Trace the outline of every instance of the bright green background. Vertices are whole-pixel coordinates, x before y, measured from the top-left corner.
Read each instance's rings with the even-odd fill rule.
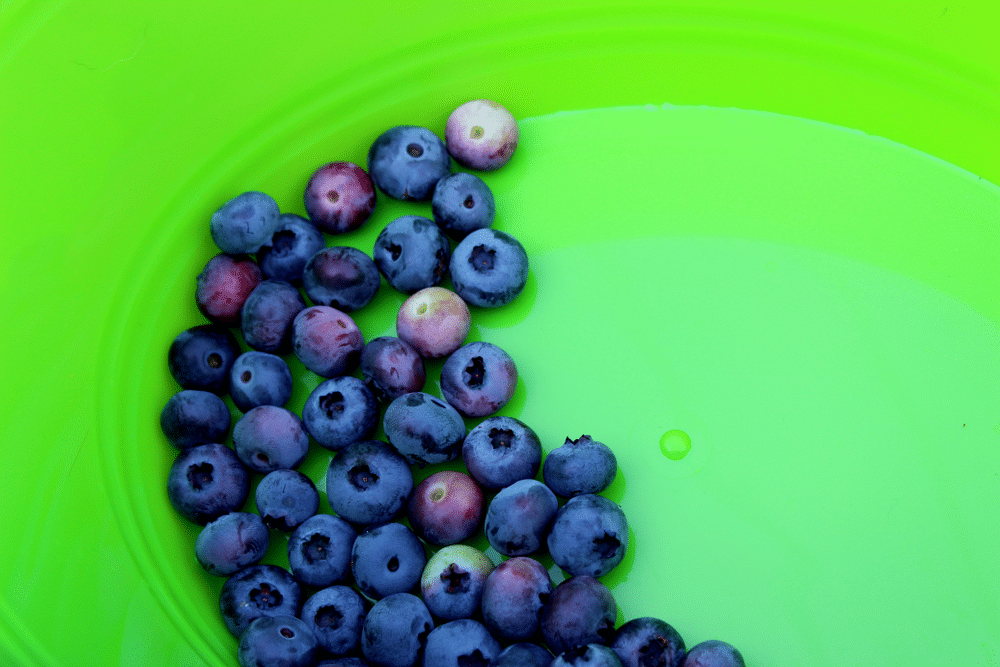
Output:
[[[1000,665],[996,551],[983,527],[997,527],[997,444],[993,366],[982,363],[999,320],[996,189],[1000,179],[1000,13],[991,3],[717,2],[616,4],[417,2],[355,8],[351,3],[39,2],[0,2],[0,189],[4,246],[0,282],[8,352],[0,356],[0,423],[6,478],[0,490],[8,530],[0,579],[0,663],[20,665],[233,665],[232,650],[211,609],[214,582],[198,583],[196,563],[174,564],[194,530],[173,518],[157,487],[173,453],[156,438],[155,416],[172,390],[161,361],[173,334],[199,320],[189,297],[192,277],[212,252],[203,224],[212,209],[240,189],[264,188],[288,208],[297,206],[303,175],[327,158],[361,161],[372,136],[403,121],[440,128],[452,107],[475,96],[501,99],[519,119],[566,110],[668,103],[763,110],[863,130],[953,163],[973,177],[909,152],[816,126],[732,113],[734,122],[765,137],[797,137],[841,165],[871,152],[859,175],[912,166],[914,200],[906,214],[820,215],[823,225],[796,224],[792,215],[740,216],[714,202],[708,230],[696,221],[700,205],[667,217],[622,215],[592,181],[603,216],[562,218],[548,191],[566,185],[540,146],[560,147],[559,137],[633,124],[622,117],[527,123],[519,159],[495,176],[499,200],[521,214],[499,222],[521,233],[536,262],[527,302],[506,313],[480,313],[478,335],[519,351],[524,385],[508,411],[530,418],[548,448],[581,428],[623,436],[623,475],[611,492],[635,507],[636,541],[615,590],[645,599],[695,642],[717,632],[746,648],[753,665],[886,664],[928,643],[939,656],[963,627],[963,657]],[[678,253],[690,263],[665,262],[638,275],[702,281],[706,302],[687,302],[694,330],[711,331],[731,278],[748,304],[781,304],[793,279],[813,289],[823,266],[840,296],[851,286],[876,285],[902,297],[920,292],[897,275],[931,289],[911,303],[866,297],[858,340],[834,337],[829,348],[853,369],[846,356],[860,340],[873,369],[851,406],[892,404],[892,416],[864,413],[879,426],[877,446],[846,428],[844,452],[878,452],[844,487],[800,470],[847,470],[841,458],[781,441],[772,451],[735,448],[731,414],[710,415],[710,406],[742,406],[756,420],[771,404],[738,396],[694,382],[690,401],[645,413],[634,400],[677,395],[677,381],[634,380],[645,368],[634,359],[605,361],[598,339],[577,333],[565,363],[527,347],[523,336],[556,328],[569,337],[580,325],[559,316],[607,306],[596,280],[567,281],[566,270],[609,256],[618,267],[647,252],[647,266]],[[744,352],[759,353],[775,327],[749,306],[740,311],[747,344],[719,335],[650,362],[653,372],[691,368],[691,378],[725,377]],[[711,442],[714,467],[661,491],[640,445],[669,423],[688,429],[695,443]],[[872,553],[914,553],[913,559],[866,571],[862,545],[842,543],[897,518],[865,516],[901,497],[920,510]],[[968,434],[942,436],[925,403],[943,387],[987,387],[965,421]],[[559,397],[593,379],[579,359],[596,360],[606,383],[622,377],[640,385],[604,404]],[[874,580],[889,597],[901,590],[912,614],[943,621],[944,635],[891,623],[894,605],[871,607]],[[736,532],[740,566],[721,577],[731,588],[700,584],[727,542],[709,523],[722,517]],[[790,530],[776,499],[826,528],[847,557],[840,568],[815,551],[817,524]],[[630,334],[628,350],[650,343],[647,314],[609,329]],[[371,331],[390,329],[394,296],[382,295],[379,310],[358,320]],[[733,486],[747,466],[766,472],[757,491]],[[688,146],[684,156],[722,167],[725,153]],[[880,308],[888,331],[910,322],[914,338],[877,338]],[[713,283],[693,258],[732,261]],[[692,137],[729,122],[703,115],[692,120]],[[781,319],[789,341],[818,332]],[[896,654],[879,638],[880,619],[903,648]],[[853,644],[887,652],[830,657]],[[678,570],[669,584],[683,587],[675,607],[661,578]],[[699,543],[678,560],[667,558],[674,543]],[[552,227],[519,230],[543,210]],[[970,343],[954,355],[936,356],[952,339]],[[710,586],[711,602],[689,603],[699,585]],[[955,375],[921,377],[933,360]],[[573,162],[615,155],[606,144]],[[875,191],[869,180],[852,184],[870,203]],[[778,159],[761,173],[797,174]],[[957,603],[953,588],[978,592],[968,604]],[[759,192],[768,183],[749,183],[735,193]],[[927,496],[911,482],[936,480]],[[825,173],[804,169],[810,188]],[[912,369],[894,366],[904,357],[920,360]],[[900,172],[892,195],[903,207]],[[650,141],[678,144],[669,132]],[[803,308],[792,300],[775,315]],[[939,415],[965,414],[950,403]],[[841,578],[819,584],[809,574]],[[370,244],[374,227],[355,240]],[[921,311],[951,319],[914,318]],[[832,400],[828,424],[839,423]]]

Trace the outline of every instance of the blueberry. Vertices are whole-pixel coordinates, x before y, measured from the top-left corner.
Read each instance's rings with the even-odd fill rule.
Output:
[[[350,316],[334,308],[326,306],[313,306],[300,311],[293,321],[292,328],[292,344],[295,355],[308,370],[326,378],[350,374],[357,368],[364,343],[362,333]]]
[[[554,653],[559,654],[577,646],[593,643],[608,645],[615,635],[614,624],[617,614],[617,606],[609,589],[597,579],[587,576],[576,576],[559,583],[540,612],[540,626],[545,642]]]
[[[422,357],[430,359],[447,356],[459,348],[468,336],[471,326],[471,317],[469,309],[465,302],[455,293],[442,287],[428,287],[415,293],[405,300],[397,314],[396,326],[398,337],[411,345]]]
[[[447,151],[462,165],[472,169],[489,171],[497,169],[508,163],[518,144],[519,138],[519,130],[517,122],[513,115],[502,105],[492,100],[480,99],[467,102],[457,108],[450,114],[446,124]]]
[[[553,657],[549,651],[540,645],[526,642],[520,642],[508,646],[501,651],[493,661],[489,663],[489,667],[548,667],[552,661]]]
[[[331,509],[344,519],[355,524],[368,525],[390,521],[401,511],[414,485],[412,472],[406,460],[383,441],[369,440],[354,443],[343,448],[332,459],[327,470],[326,491]]]
[[[312,256],[307,263],[303,272],[303,287],[307,295],[315,304],[329,306],[345,312],[352,312],[362,308],[373,300],[380,286],[381,276],[373,259],[357,248],[346,246],[337,246],[322,249]]]
[[[487,342],[473,342],[462,346],[448,357],[441,370],[441,389],[443,397],[465,417],[483,417],[495,413],[511,399],[515,390],[518,376],[516,365],[509,355],[498,346]]]
[[[363,379],[378,401],[388,402],[406,393],[423,390],[426,378],[425,365],[421,356],[411,345],[396,337],[382,336],[369,341],[362,350],[360,361],[360,369]]]
[[[552,662],[550,667],[623,667],[622,663],[612,649],[600,644],[590,643],[571,648],[557,656]]]
[[[372,181],[366,172],[358,165],[344,161],[335,161],[323,165],[314,172],[307,183],[304,194],[304,205],[310,219],[320,230],[332,234],[341,234],[358,229],[369,219],[376,205],[376,196]]]
[[[404,215],[387,224],[376,239],[373,254],[377,268],[395,290],[409,294],[439,284],[447,272],[451,249],[448,239],[434,221],[418,215]]]
[[[583,494],[571,498],[556,514],[547,539],[548,548],[554,562],[564,570],[574,575],[588,575],[599,577],[609,573],[624,557],[628,543],[628,530],[625,515],[617,504],[601,495]]]
[[[477,176],[466,172],[458,172],[442,178],[436,185],[432,199],[432,208],[434,220],[447,235],[459,241],[473,231],[492,226],[495,217],[496,207],[492,192],[483,180]]]
[[[265,475],[258,485],[255,494],[257,509],[265,524],[272,528],[286,532],[292,531],[306,520],[315,515],[319,507],[319,496],[315,486],[309,478],[298,471],[280,468]]]
[[[349,523],[341,518],[328,514],[315,514],[297,527],[290,536],[287,547],[287,554],[291,571],[297,580],[307,585],[319,588],[326,587],[345,580],[350,571],[350,559],[354,541],[358,535]]]
[[[279,280],[265,280],[256,287],[247,299],[241,312],[241,330],[245,341],[249,347],[259,351],[280,354],[286,354],[292,351],[291,335],[293,322],[296,315],[307,307],[298,289],[287,282]]]
[[[370,663],[360,657],[348,656],[346,657],[341,657],[320,661],[315,667],[371,667]]]
[[[187,329],[176,336],[168,351],[168,367],[172,376],[182,388],[210,391],[220,395],[229,392],[229,371],[240,350],[237,340],[229,330],[217,325],[200,325]]]
[[[270,246],[264,246],[258,254],[258,262],[264,276],[269,279],[284,281],[294,284],[300,284],[306,263],[313,255],[326,246],[326,240],[321,231],[307,219],[294,214],[282,214],[279,219],[279,223],[271,238]]]
[[[232,421],[228,406],[218,395],[207,391],[187,389],[179,391],[170,398],[161,412],[160,419],[161,428],[168,441],[180,450],[196,445],[223,441],[228,433]]]
[[[486,667],[501,652],[501,645],[480,622],[470,619],[460,619],[445,623],[433,629],[428,635],[423,660],[424,667]]]
[[[296,414],[284,408],[275,406],[259,406],[251,409],[238,420],[233,431],[234,450],[244,465],[254,471],[266,474],[276,470],[297,468],[307,457],[309,445],[308,435],[302,422]]]
[[[640,617],[627,622],[619,628],[609,645],[615,652],[625,667],[644,667],[651,664],[667,667],[679,667],[684,664],[685,644],[679,633],[670,625],[659,619],[652,617]],[[710,667],[711,662],[703,667]]]
[[[239,638],[254,619],[262,617],[298,616],[301,608],[301,590],[299,585],[288,571],[278,566],[266,564],[257,564],[243,568],[227,579],[222,587],[220,595],[220,608],[226,627],[233,636]]]
[[[502,554],[509,556],[524,556],[538,551],[544,541],[550,525],[558,509],[558,502],[554,494],[542,483],[532,479],[524,479],[500,490],[489,504],[485,520],[485,532],[491,546]]]
[[[410,495],[407,506],[407,515],[413,530],[426,541],[434,545],[446,545],[455,544],[472,536],[478,530],[483,510],[483,493],[473,479],[463,472],[443,470],[432,474],[420,482]]]
[[[447,620],[470,618],[479,611],[486,579],[494,568],[493,562],[482,552],[468,545],[456,544],[440,548],[428,561],[420,578],[421,596],[428,608],[434,616]]]
[[[745,667],[745,662],[740,652],[730,644],[719,640],[708,640],[697,645],[687,652],[684,660],[680,663],[681,667]]]
[[[509,416],[492,416],[483,420],[469,431],[462,445],[462,458],[470,475],[481,485],[489,489],[500,489],[522,479],[533,479],[540,468],[542,457],[541,443],[535,432],[523,422]]]
[[[223,204],[212,216],[210,222],[210,231],[212,239],[223,253],[232,254],[253,254],[269,243],[278,223],[280,211],[276,202],[265,193],[251,191],[243,193]]]
[[[565,443],[549,453],[545,460],[542,470],[544,482],[557,494],[566,497],[571,497],[582,494],[596,494],[606,489],[612,483],[617,471],[617,460],[611,449],[601,442],[595,441],[588,435],[584,435],[577,439],[566,438]]]
[[[292,374],[287,364],[281,357],[269,353],[252,350],[238,356],[230,369],[230,394],[236,407],[245,413],[255,407],[266,405],[282,407],[290,400],[293,387]]]
[[[251,622],[239,640],[237,654],[239,665],[243,667],[314,667],[317,655],[317,639],[307,624],[293,616],[284,615],[275,617],[260,617]]]
[[[361,631],[366,613],[364,599],[353,589],[342,584],[321,589],[304,602],[300,616],[316,637],[319,647],[330,654],[341,656],[356,651],[360,646]]]
[[[430,613],[421,599],[407,592],[387,596],[374,604],[365,619],[362,630],[361,643],[364,656],[373,666],[384,667],[415,667],[423,651],[428,635],[433,628],[433,621]]]
[[[426,201],[431,199],[435,185],[442,178],[450,173],[451,160],[444,142],[430,130],[424,127],[404,125],[391,128],[379,136],[370,147],[367,159],[368,172],[379,189],[392,198],[409,201]]]
[[[168,498],[174,508],[184,517],[196,523],[203,525],[229,512],[240,510],[249,494],[249,475],[232,449],[218,443],[211,443],[191,447],[181,451],[173,463],[168,474],[167,488]]]
[[[528,259],[524,247],[513,236],[498,230],[488,228],[473,231],[458,244],[451,257],[449,267],[453,289],[468,305],[493,308],[508,304],[522,292],[526,283],[529,269]]]
[[[459,457],[462,442],[466,434],[464,421],[459,413],[445,401],[424,392],[411,392],[393,400],[386,409],[383,419],[383,427],[390,444],[412,464],[426,465],[451,461]]]
[[[219,254],[211,258],[197,277],[195,294],[197,307],[203,315],[213,323],[232,327],[240,323],[241,309],[252,291],[262,282],[263,278],[260,268],[249,256],[243,255],[236,256],[224,254]]]
[[[497,636],[509,641],[524,641],[532,638],[539,632],[539,614],[554,588],[548,572],[542,564],[529,557],[517,556],[500,563],[488,576],[484,585],[481,606],[484,624]]]
[[[413,532],[401,523],[390,522],[369,527],[359,534],[353,545],[351,565],[354,578],[361,592],[373,599],[379,599],[392,594],[408,592],[416,587],[426,564],[426,557],[423,545]]]
[[[259,562],[264,556],[269,546],[269,532],[258,514],[244,512],[230,512],[206,524],[197,537],[195,544],[196,559],[208,573],[219,576],[228,576],[245,567]]]
[[[336,452],[351,443],[370,438],[375,432],[378,422],[378,406],[374,395],[361,379],[351,376],[341,376],[324,381],[315,387],[304,404],[302,414],[306,429],[321,446]]]

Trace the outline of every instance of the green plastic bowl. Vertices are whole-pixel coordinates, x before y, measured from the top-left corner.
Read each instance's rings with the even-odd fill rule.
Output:
[[[505,410],[536,429],[547,451],[586,432],[616,449],[621,471],[607,494],[623,506],[632,527],[628,556],[605,580],[619,599],[619,621],[652,614],[676,626],[689,646],[716,637],[740,647],[750,665],[1000,665],[1000,354],[1000,158],[1000,11],[995,3],[743,2],[573,3],[116,2],[9,0],[0,3],[0,191],[2,195],[2,410],[4,539],[0,580],[0,664],[45,667],[76,665],[235,666],[235,647],[218,614],[220,580],[204,574],[192,556],[197,527],[177,517],[165,499],[165,475],[175,452],[159,432],[158,413],[176,388],[165,367],[166,348],[178,332],[203,321],[193,302],[194,276],[214,253],[207,218],[223,201],[250,188],[270,192],[285,211],[303,213],[302,190],[311,170],[331,159],[364,163],[368,145],[385,128],[405,122],[442,131],[450,110],[471,98],[498,99],[521,121],[522,141],[510,165],[487,175],[499,207],[496,226],[522,239],[533,264],[527,289],[511,306],[475,313],[471,338],[493,341],[511,353],[521,371],[518,391]],[[375,303],[356,318],[368,338],[391,332],[401,297],[384,284]],[[370,249],[380,227],[397,215],[430,210],[381,198],[372,222],[338,242]],[[315,445],[303,470],[320,481],[330,455]],[[292,405],[299,408],[316,380],[299,368]],[[276,536],[267,562],[283,563],[284,540]]]

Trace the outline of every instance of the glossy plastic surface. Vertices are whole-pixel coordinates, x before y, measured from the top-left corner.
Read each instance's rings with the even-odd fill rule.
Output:
[[[675,625],[690,645],[714,637],[737,644],[753,665],[1000,664],[997,522],[1000,515],[1000,335],[1000,158],[999,11],[989,4],[737,2],[519,5],[429,2],[350,8],[347,3],[21,2],[0,3],[0,190],[5,248],[0,280],[7,349],[0,357],[0,433],[6,474],[0,493],[8,535],[0,543],[0,663],[18,665],[235,665],[235,643],[217,615],[219,581],[204,574],[192,556],[197,528],[174,515],[162,486],[174,452],[160,434],[156,416],[176,388],[165,367],[165,351],[176,332],[203,321],[193,302],[194,276],[213,253],[207,218],[227,198],[251,188],[270,192],[285,211],[301,213],[304,181],[322,162],[345,158],[363,165],[369,143],[387,126],[409,122],[442,132],[449,111],[469,98],[497,98],[521,120],[522,143],[510,165],[487,176],[498,203],[497,226],[521,238],[533,264],[526,292],[505,310],[473,312],[473,338],[498,343],[518,362],[521,386],[503,413],[517,416],[538,431],[546,450],[585,432],[615,447],[622,472],[608,493],[626,509],[633,533],[626,561],[608,577],[625,619],[654,614]],[[390,333],[401,297],[384,284],[377,301],[355,318],[368,338]],[[381,226],[400,214],[425,211],[380,197],[375,218],[358,233],[336,239],[369,251]],[[320,481],[330,455],[315,445],[303,471]],[[300,368],[292,406],[299,407],[316,381]],[[276,540],[267,561],[283,563],[283,541]]]

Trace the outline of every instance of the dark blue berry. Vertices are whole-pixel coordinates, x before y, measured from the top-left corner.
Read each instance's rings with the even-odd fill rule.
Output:
[[[466,434],[464,419],[454,408],[441,399],[424,392],[412,392],[401,396],[392,401],[386,409],[383,419],[383,427],[390,444],[412,464],[426,465],[451,461],[459,458],[462,442]]]
[[[550,649],[557,655],[574,647],[592,643],[608,645],[615,635],[614,625],[617,614],[617,606],[609,589],[597,579],[587,576],[577,576],[566,580],[557,585],[541,610],[540,625],[543,638]]]
[[[615,652],[625,667],[644,667],[649,664],[660,665],[664,667],[679,667],[684,664],[685,644],[679,633],[671,626],[662,620],[652,617],[640,617],[627,622],[619,628],[609,645]],[[716,667],[712,662],[702,667]],[[717,667],[730,667],[725,662]]]
[[[357,248],[346,246],[337,246],[322,249],[313,255],[307,263],[303,273],[303,287],[307,295],[315,304],[329,306],[346,313],[359,310],[372,301],[380,286],[381,276],[373,259]]]
[[[246,567],[229,577],[223,585],[220,594],[220,609],[227,628],[233,636],[239,638],[254,619],[266,616],[298,616],[301,608],[302,599],[300,586],[288,571],[275,565],[259,564]]]
[[[582,494],[596,494],[606,489],[612,482],[617,472],[617,460],[611,449],[604,444],[594,440],[588,435],[584,435],[577,439],[566,438],[565,443],[548,454],[542,468],[544,482],[557,494],[566,497],[571,497]]]
[[[538,644],[519,642],[506,647],[489,665],[489,667],[548,667],[553,659],[552,654],[546,649]]]
[[[413,475],[408,463],[392,447],[381,441],[371,440],[353,443],[342,449],[334,456],[328,467],[326,481],[326,492],[331,509],[344,519],[354,524],[368,525],[390,521],[401,512],[414,486]]]
[[[609,573],[624,557],[628,543],[628,529],[625,515],[617,504],[601,495],[583,494],[571,498],[558,512],[553,520],[547,540],[548,548],[554,562],[564,570],[574,575],[587,575],[599,577]]]
[[[378,422],[378,405],[373,393],[361,379],[351,376],[341,376],[324,381],[315,387],[305,402],[302,414],[306,429],[321,446],[334,451],[338,451],[349,444],[370,438],[375,432]]]
[[[441,391],[444,398],[465,417],[483,417],[494,414],[510,400],[516,388],[518,374],[515,363],[507,353],[492,343],[476,341],[462,346],[447,358],[441,370]]]
[[[199,325],[186,330],[177,335],[168,350],[168,367],[172,376],[182,388],[205,390],[221,395],[229,391],[229,374],[232,364],[241,352],[237,340],[229,330],[217,325]]]
[[[432,199],[432,208],[434,220],[447,235],[459,241],[475,230],[489,227],[493,224],[496,208],[492,192],[483,180],[476,175],[465,172],[457,172],[441,179],[436,185]]]
[[[404,215],[387,224],[376,239],[373,254],[378,269],[394,289],[409,294],[439,284],[447,272],[451,249],[448,239],[434,221],[418,215]]]
[[[492,660],[498,656],[501,650],[501,645],[480,622],[472,619],[460,619],[445,623],[433,629],[428,636],[424,654],[423,664],[428,667],[487,667]]]
[[[361,592],[373,599],[379,599],[392,594],[412,591],[418,584],[426,563],[426,557],[423,545],[414,533],[402,523],[392,522],[369,527],[359,534],[353,545],[352,558],[352,573]]]
[[[307,219],[294,214],[282,214],[279,219],[278,225],[271,238],[270,245],[262,248],[258,255],[258,262],[264,276],[269,279],[284,281],[294,284],[300,284],[305,265],[314,254],[326,246],[326,241],[321,231]]]
[[[333,655],[345,655],[360,649],[361,631],[366,614],[364,599],[354,590],[347,586],[337,585],[321,589],[304,602],[301,612],[301,618],[312,631],[316,638],[320,648]]]
[[[237,654],[239,665],[243,667],[313,667],[316,661],[318,645],[316,637],[307,624],[293,616],[259,617],[251,622],[239,640]]]
[[[423,390],[426,377],[426,372],[423,357],[408,343],[399,338],[388,336],[374,338],[366,344],[361,353],[360,368],[363,379],[378,401],[389,402],[403,394]]]
[[[450,173],[451,159],[444,142],[429,129],[417,126],[401,125],[387,130],[374,141],[369,150],[367,160],[368,171],[374,183],[387,195],[396,199],[410,201],[426,201],[431,199],[437,182]]]
[[[354,541],[358,535],[353,527],[342,518],[328,514],[316,514],[299,525],[290,536],[287,547],[287,554],[291,571],[297,580],[307,585],[319,588],[330,586],[345,580],[350,571],[350,559]]]
[[[745,662],[742,655],[734,646],[719,640],[707,640],[695,646],[688,652],[680,663],[680,667],[745,667]]]
[[[293,387],[292,374],[287,364],[281,357],[269,353],[252,350],[238,356],[230,369],[230,394],[236,407],[245,413],[255,407],[264,405],[283,407],[290,399]]]
[[[230,254],[253,254],[269,243],[278,224],[280,212],[277,203],[265,193],[251,191],[243,193],[226,202],[211,216],[210,231],[212,239],[222,252]]]
[[[542,450],[540,440],[534,431],[524,423],[512,417],[496,415],[486,418],[470,430],[462,444],[462,458],[470,475],[482,486],[491,489],[500,489],[520,480],[534,478],[541,464]]]
[[[381,667],[415,667],[422,654],[428,635],[434,627],[432,617],[422,600],[418,597],[409,593],[400,593],[387,596],[375,603],[369,612],[363,625],[361,643],[364,656],[372,664]]]
[[[363,335],[352,318],[344,312],[328,306],[312,306],[301,311],[292,322],[292,344],[295,355],[306,368],[320,376],[329,378],[349,374],[357,368],[364,343]]]
[[[182,516],[196,523],[203,525],[229,512],[240,510],[249,494],[249,477],[246,470],[231,448],[215,443],[192,446],[181,451],[173,463],[168,474],[167,489],[169,501]]]
[[[266,474],[258,485],[255,494],[257,509],[265,524],[272,528],[288,533],[317,513],[319,506],[319,496],[314,484],[308,477],[295,470],[279,469]]]
[[[269,546],[269,532],[258,514],[245,512],[230,512],[206,524],[196,539],[195,552],[198,561],[206,571],[213,575],[228,576],[247,566],[257,563],[264,557]]]
[[[228,407],[219,396],[211,392],[199,390],[181,390],[170,398],[161,412],[160,419],[161,428],[168,441],[179,449],[184,449],[195,445],[222,442],[228,433],[231,422],[231,415]]]
[[[491,546],[502,554],[509,556],[522,556],[531,554],[539,550],[543,544],[550,525],[558,509],[558,501],[550,489],[540,482],[532,479],[524,479],[500,490],[489,504],[485,520],[485,532]]]
[[[285,408],[274,406],[259,406],[251,409],[238,420],[233,431],[234,450],[242,462],[250,469],[265,474],[276,470],[297,468],[305,459],[308,453],[309,441],[305,428],[298,416]]]
[[[241,328],[244,339],[248,346],[256,350],[283,355],[292,351],[291,337],[292,324],[296,315],[307,307],[298,289],[287,282],[278,280],[265,280],[256,287],[244,303],[241,315]]]
[[[489,228],[474,231],[464,238],[454,250],[450,261],[449,270],[454,291],[469,305],[493,308],[508,304],[522,292],[526,283],[529,269],[527,254],[520,242],[507,233]]]
[[[484,585],[481,606],[484,624],[497,636],[512,641],[525,641],[536,636],[539,629],[539,613],[554,589],[549,573],[541,563],[529,557],[517,556],[502,562],[489,574]]]
[[[550,667],[622,667],[622,663],[612,649],[600,644],[590,643],[571,648],[557,656],[551,663]]]

